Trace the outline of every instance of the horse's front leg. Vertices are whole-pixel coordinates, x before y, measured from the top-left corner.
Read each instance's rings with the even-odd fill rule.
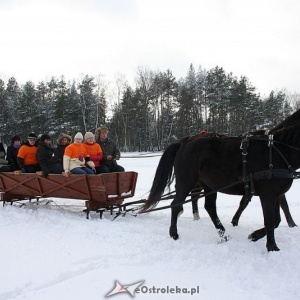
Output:
[[[216,208],[216,204],[217,194],[215,193],[211,195],[205,197],[205,204],[204,206],[216,228],[218,232],[218,234],[220,238],[220,242],[225,242],[229,240],[229,236],[225,231],[225,229],[220,220],[217,214]],[[205,190],[206,193],[210,191]]]
[[[264,223],[265,227],[255,231],[251,234],[250,234],[248,238],[253,241],[256,241],[267,235],[267,241],[266,246],[268,251],[278,251],[280,250],[277,245],[275,240],[274,229],[278,227],[281,221],[279,207],[279,198],[270,197],[271,196],[264,197],[260,196],[264,217]]]
[[[233,226],[238,226],[239,219],[242,213],[249,203],[249,201],[246,202],[245,196],[243,196],[240,202],[239,207],[232,219],[231,224],[232,222]]]

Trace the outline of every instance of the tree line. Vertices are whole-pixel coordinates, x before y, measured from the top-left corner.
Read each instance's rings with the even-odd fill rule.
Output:
[[[156,72],[140,67],[137,71],[134,88],[127,81],[120,78],[116,80],[116,94],[112,108],[108,108],[108,86],[103,80],[101,76],[95,77],[86,75],[78,81],[66,81],[63,75],[57,80],[54,76],[47,82],[42,81],[35,85],[31,80],[20,86],[12,76],[6,83],[0,78],[0,136],[5,143],[9,143],[10,138],[17,133],[25,140],[29,132],[42,133],[48,133],[54,142],[61,132],[73,135],[77,132],[95,131],[100,125],[104,124],[109,127],[111,137],[122,151],[145,151],[164,150],[168,144],[183,136],[197,134],[202,130],[213,131],[224,134],[237,135],[248,131],[272,127],[281,121],[294,110],[299,108],[300,98],[298,94],[292,94],[287,91],[272,91],[263,99],[245,75],[238,78],[231,73],[226,73],[224,69],[217,66],[209,70],[200,68],[196,71],[191,64],[185,77],[177,80],[169,69],[164,72]]]

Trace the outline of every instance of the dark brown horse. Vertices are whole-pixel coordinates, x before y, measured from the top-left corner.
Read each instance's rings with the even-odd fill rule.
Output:
[[[294,117],[289,117],[285,120],[272,129],[267,131],[265,130],[260,130],[248,133],[248,134],[257,136],[260,135],[272,134],[276,131],[283,128],[293,124],[297,123],[298,119],[298,111],[292,116]],[[281,195],[279,200],[279,204],[284,213],[287,222],[289,227],[295,227],[297,226],[292,217],[289,208],[285,195]],[[238,209],[234,215],[231,222],[234,226],[238,226],[239,220],[242,213],[249,203],[249,201],[246,201],[244,195],[240,202]],[[194,220],[199,220],[200,218],[198,206],[198,201],[199,197],[196,192],[196,194],[192,196],[192,208],[193,216]],[[209,133],[205,132],[195,136],[192,138],[198,138],[213,137],[213,136],[221,138],[226,138],[230,137],[226,135],[222,135],[215,133]],[[193,137],[186,137],[179,140],[182,142]],[[196,191],[200,191],[201,187],[199,185],[196,187]]]
[[[191,197],[193,218],[195,222],[196,221],[200,219],[198,204],[199,194],[197,194],[202,192],[203,188],[198,184],[193,192]],[[279,198],[279,204],[281,208],[284,213],[288,226],[292,228],[297,226],[293,219],[291,214],[289,208],[285,195],[281,195]],[[233,226],[238,226],[238,224],[240,217],[245,209],[248,205],[250,201],[246,201],[244,195],[241,200],[238,208],[236,212],[233,217],[231,222]]]
[[[278,130],[296,124],[300,121],[300,110],[299,110],[295,112],[295,113],[288,117],[282,122],[270,130],[260,130],[252,132],[249,132],[250,134],[255,135],[260,135],[273,134]],[[297,226],[292,217],[289,208],[285,195],[281,195],[279,198],[279,202],[280,206],[284,213],[287,222],[289,227],[295,227]],[[231,222],[233,226],[237,226],[239,221],[239,219],[242,213],[247,206],[249,202],[245,201],[244,197],[243,197],[240,202],[239,207],[234,216]],[[198,210],[197,200],[195,205],[195,203],[193,203],[193,212]]]
[[[158,203],[167,185],[171,185],[174,175],[176,179],[176,195],[172,203],[172,214],[169,235],[176,240],[179,236],[177,230],[177,217],[187,196],[198,184],[203,187],[206,194],[205,201],[205,207],[217,230],[222,241],[229,240],[226,231],[217,214],[216,203],[217,192],[235,195],[244,195],[244,183],[250,181],[254,190],[253,194],[260,197],[264,218],[264,227],[251,233],[248,239],[256,241],[267,235],[267,251],[278,251],[274,235],[274,228],[277,228],[280,222],[279,203],[279,197],[287,192],[291,186],[294,178],[291,171],[300,168],[300,125],[297,121],[295,125],[274,131],[274,140],[269,140],[267,136],[249,137],[247,153],[247,176],[243,176],[243,167],[241,145],[244,138],[240,137],[216,138],[218,137],[193,138],[170,145],[163,154],[159,163],[148,199],[143,207],[143,211],[147,211]],[[272,168],[270,170],[270,159]]]

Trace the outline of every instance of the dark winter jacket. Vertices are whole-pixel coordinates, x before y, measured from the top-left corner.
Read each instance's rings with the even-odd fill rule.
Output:
[[[109,166],[112,164],[117,164],[116,160],[115,160],[117,155],[118,156],[120,157],[120,152],[115,143],[110,139],[108,138],[102,142],[99,137],[96,141],[98,143],[99,143],[102,149],[103,153],[103,157],[101,161],[101,165],[102,164]],[[110,155],[114,158],[111,160],[107,160],[107,156]]]
[[[18,153],[19,149],[20,148],[16,148],[12,145],[11,145],[7,147],[7,160],[12,169],[12,171],[19,170],[20,170],[20,166],[18,165],[17,158]]]
[[[63,159],[65,148],[70,144],[72,140],[71,136],[63,133],[58,137],[57,142],[57,146],[54,150],[54,155],[58,163],[62,165],[63,167]],[[62,140],[62,139],[67,138],[68,140],[68,144],[65,145],[61,144]]]
[[[50,167],[55,165],[58,163],[55,157],[54,156],[54,150],[51,145],[49,145],[46,143],[40,140],[39,145],[37,152],[37,156],[39,164],[45,176],[49,174],[50,173],[49,169]]]
[[[63,158],[65,149],[68,145],[69,144],[65,145],[60,145],[58,144],[56,148],[54,150],[54,156],[59,164],[63,165]]]

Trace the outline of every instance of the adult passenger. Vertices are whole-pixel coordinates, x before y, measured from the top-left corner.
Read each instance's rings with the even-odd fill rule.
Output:
[[[86,132],[84,138],[85,139],[84,144],[83,144],[86,149],[91,161],[93,162],[95,166],[94,171],[97,174],[104,173],[102,172],[101,171],[101,161],[103,157],[103,153],[101,148],[99,144],[95,142],[94,135],[92,132]]]
[[[47,177],[49,173],[58,174],[62,174],[63,170],[63,169],[62,165],[58,163],[57,159],[54,156],[54,150],[52,146],[51,145],[51,140],[50,136],[46,134],[42,134],[40,138],[37,154],[38,161],[42,171],[44,177]]]
[[[96,167],[90,159],[87,152],[86,148],[82,145],[83,139],[83,135],[79,132],[75,135],[74,140],[74,142],[66,147],[63,158],[63,165],[64,171],[65,176],[68,176],[70,172],[73,174],[93,174],[95,173],[91,170]],[[89,168],[84,165],[88,164]]]
[[[7,148],[7,154],[6,158],[10,166],[12,171],[22,170],[18,164],[17,159],[18,152],[21,146],[21,138],[17,135],[16,135],[11,138],[11,146],[10,144]]]
[[[63,133],[61,134],[60,134],[57,140],[57,145],[55,149],[54,150],[54,155],[57,161],[63,166],[63,158],[65,149],[72,141],[72,137],[69,135]]]
[[[123,172],[124,168],[121,166],[117,164],[117,160],[121,159],[120,158],[120,152],[118,148],[116,146],[115,142],[108,138],[108,128],[105,126],[100,126],[96,131],[96,140],[100,145],[102,149],[103,153],[103,158],[101,162],[101,168],[102,172]]]
[[[30,133],[28,136],[27,140],[20,148],[18,152],[17,159],[18,164],[21,169],[23,173],[36,173],[37,171],[41,171],[37,158],[37,142],[36,144],[37,137],[34,133]]]

